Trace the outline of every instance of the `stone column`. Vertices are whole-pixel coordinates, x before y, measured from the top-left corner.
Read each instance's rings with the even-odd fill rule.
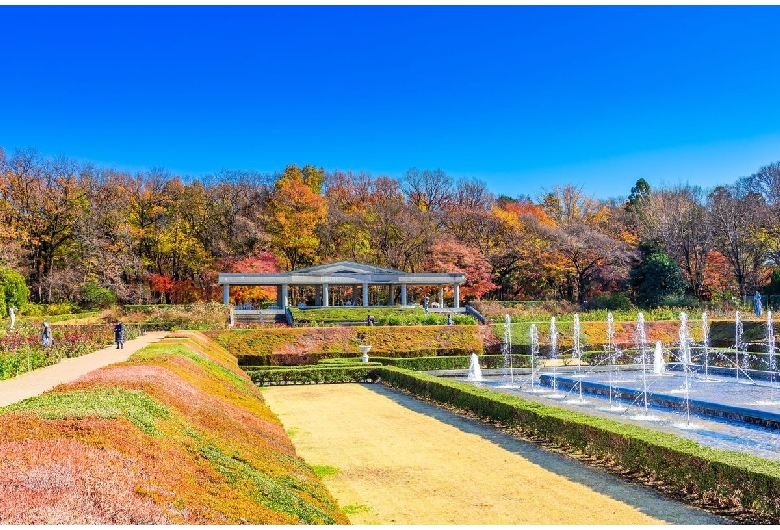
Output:
[[[289,292],[288,284],[284,283],[286,284],[282,284],[282,303],[280,307],[285,310],[288,306],[288,290]]]
[[[456,283],[453,285],[454,299],[454,303],[453,307],[455,308],[459,308],[459,285],[460,284]]]
[[[393,306],[394,284],[389,284],[387,290],[387,298],[388,298],[387,302],[387,306]]]
[[[440,308],[443,308],[444,306],[443,287],[442,285],[439,285],[439,292],[438,299]]]
[[[369,307],[369,294],[368,283],[366,282],[362,284],[363,297],[362,295],[363,300],[363,304],[361,304],[365,307]]]
[[[405,284],[401,284],[401,303],[402,307],[407,305],[407,285]]]
[[[278,285],[276,291],[277,289],[277,307],[282,308],[284,308],[284,297],[282,285]]]
[[[324,307],[328,307],[329,305],[328,284],[326,283],[322,285],[322,304]]]
[[[223,304],[228,305],[229,305],[229,288],[230,288],[229,284],[223,284]]]

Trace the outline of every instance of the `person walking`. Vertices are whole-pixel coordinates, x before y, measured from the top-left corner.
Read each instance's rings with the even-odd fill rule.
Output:
[[[51,325],[48,321],[44,321],[43,325],[42,334],[42,344],[47,347],[53,345],[53,338]]]
[[[115,341],[117,345],[117,349],[120,349],[124,347],[125,337],[125,327],[123,323],[117,322],[114,327]]]

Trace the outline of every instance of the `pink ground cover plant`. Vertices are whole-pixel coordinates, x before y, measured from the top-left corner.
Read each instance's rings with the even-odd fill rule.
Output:
[[[226,351],[199,334],[182,334],[148,347],[132,356],[128,362],[111,365],[38,397],[0,409],[0,523],[27,524],[322,524],[348,524],[348,520],[312,469],[296,456],[294,447],[278,419],[263,402],[261,394]]]

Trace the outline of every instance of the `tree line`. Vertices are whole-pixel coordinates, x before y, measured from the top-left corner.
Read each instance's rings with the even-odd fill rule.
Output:
[[[468,178],[456,179],[438,169],[410,169],[400,178],[293,165],[275,174],[226,170],[199,178],[182,178],[161,169],[132,173],[80,163],[66,157],[44,157],[31,148],[8,154],[0,148],[0,263],[25,277],[33,301],[40,303],[68,301],[88,305],[104,299],[126,303],[177,303],[221,299],[216,282],[218,272],[276,272],[340,260],[351,260],[405,271],[466,272],[467,282],[460,291],[463,299],[565,299],[579,303],[631,302],[650,306],[690,300],[703,301],[778,290],[780,273],[772,273],[780,263],[780,163],[769,164],[751,175],[710,189],[685,184],[654,190],[641,178],[625,199],[597,200],[573,185],[557,185],[535,196],[494,196],[483,181]],[[234,293],[237,300],[274,295],[245,288]]]

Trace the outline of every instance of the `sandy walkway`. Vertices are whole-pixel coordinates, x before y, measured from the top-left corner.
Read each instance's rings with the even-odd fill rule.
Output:
[[[447,524],[724,524],[723,519],[663,498],[649,490],[625,483],[601,471],[588,468],[580,463],[513,438],[483,424],[466,419],[378,385],[341,384],[272,387],[262,390],[267,402],[284,424],[301,456],[312,466],[330,466],[332,474],[324,477],[323,481],[345,510],[353,524]]]
[[[59,384],[70,382],[91,371],[111,364],[127,360],[133,353],[150,344],[158,341],[165,337],[168,332],[149,332],[137,338],[126,342],[124,348],[118,349],[114,346],[107,347],[89,354],[78,357],[62,359],[59,363],[26,373],[10,379],[0,381],[0,407],[14,403],[33,396],[39,395]]]

